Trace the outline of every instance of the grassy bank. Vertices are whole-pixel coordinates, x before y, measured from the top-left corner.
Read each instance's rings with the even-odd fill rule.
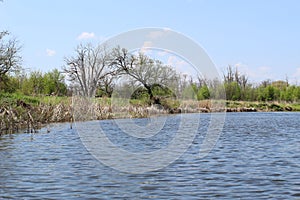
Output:
[[[162,114],[185,113],[214,112],[224,111],[231,112],[261,112],[284,111],[300,111],[300,103],[266,102],[225,101],[218,101],[213,103],[209,100],[198,101],[190,100],[186,100],[180,101],[172,99],[161,99],[160,105],[150,106],[147,101],[141,100],[120,101],[115,102],[109,98],[102,98],[90,99],[65,97],[47,96],[28,96],[17,94],[2,93],[0,96],[0,134],[16,132],[20,130],[24,130],[28,132],[34,132],[46,124],[58,122],[73,122],[73,117],[77,120],[97,120],[117,118],[135,118],[148,117],[152,115]]]
[[[15,93],[14,94],[2,93],[0,96],[0,133],[9,133],[16,132],[20,130],[25,130],[28,132],[34,132],[39,129],[46,124],[50,123],[70,121],[71,117],[72,116],[70,112],[71,108],[71,100],[67,97],[53,97],[47,96],[41,97],[27,96]]]
[[[250,110],[261,112],[265,112],[284,111],[300,111],[300,103],[277,102],[256,102],[236,101],[226,101],[226,107],[228,112],[237,112],[245,110]]]

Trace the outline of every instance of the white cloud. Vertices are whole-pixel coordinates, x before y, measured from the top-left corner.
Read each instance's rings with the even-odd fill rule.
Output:
[[[89,33],[90,32],[82,32],[77,38],[78,40],[91,39],[95,38],[96,36],[93,32]]]
[[[145,41],[143,45],[140,50],[140,52],[145,53],[143,54],[151,53],[151,48],[153,45],[154,44],[150,41]]]
[[[248,67],[249,66],[243,63],[240,62],[234,65],[234,67],[236,67],[240,73],[244,74],[250,77],[255,77],[258,76],[254,73],[256,72],[254,71]]]
[[[177,58],[179,57],[173,56],[169,56],[168,61],[168,65],[170,65],[176,67],[182,67],[188,64],[183,60]]]
[[[163,28],[163,30],[153,31],[148,34],[147,37],[151,39],[156,39],[167,36],[170,32],[172,30],[168,28]]]
[[[167,64],[175,68],[177,72],[180,72],[184,74],[195,75],[197,76],[198,75],[197,71],[193,68],[193,66],[188,63],[184,60],[177,56],[172,55],[170,56],[169,56],[167,60]]]
[[[56,51],[55,50],[47,49],[46,48],[46,52],[47,56],[51,57],[55,55],[56,53]]]
[[[153,46],[153,43],[150,41],[145,41],[142,48],[148,48]]]
[[[172,29],[168,27],[164,27],[163,30],[166,31],[172,31]]]

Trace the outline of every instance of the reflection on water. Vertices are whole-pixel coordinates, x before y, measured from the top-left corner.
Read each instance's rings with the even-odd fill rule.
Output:
[[[119,172],[103,165],[87,152],[82,144],[78,135],[74,130],[70,130],[68,124],[55,125],[50,133],[43,132],[34,135],[26,134],[4,135],[0,137],[0,199],[6,198],[23,199],[39,199],[43,198],[62,199],[102,198],[107,199],[115,198],[130,199],[148,198],[153,199],[208,199],[212,198],[229,199],[237,198],[248,199],[296,199],[300,197],[300,113],[228,113],[223,133],[216,146],[207,157],[199,159],[199,147],[204,137],[209,120],[210,114],[201,114],[201,121],[202,125],[197,136],[192,145],[183,156],[167,167],[156,171],[143,174],[129,174]],[[173,135],[171,131],[161,135],[156,135],[149,140],[146,138],[138,140],[119,133],[114,125],[114,121],[100,121],[101,126],[107,130],[111,129],[113,134],[108,135],[109,139],[124,149],[135,151],[140,150],[150,150],[167,145]],[[136,123],[147,124],[146,119],[139,119]],[[176,116],[171,116],[170,121],[176,124]],[[158,146],[152,145],[157,142]]]

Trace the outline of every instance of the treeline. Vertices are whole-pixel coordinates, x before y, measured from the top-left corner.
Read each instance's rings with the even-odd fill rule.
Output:
[[[22,58],[19,54],[21,49],[17,40],[9,37],[11,34],[4,30],[0,34],[0,92],[13,93],[21,93],[27,95],[49,95],[64,96],[74,94],[78,94],[90,97],[110,97],[116,89],[116,94],[128,98],[129,93],[133,99],[147,99],[150,104],[155,103],[159,103],[161,98],[190,99],[202,100],[209,99],[224,99],[236,101],[275,101],[296,102],[300,101],[300,86],[290,84],[288,81],[273,81],[267,80],[260,83],[250,83],[246,74],[240,73],[237,68],[229,67],[225,70],[222,80],[218,79],[209,80],[204,77],[200,77],[190,76],[178,73],[173,66],[166,65],[159,60],[153,59],[143,53],[133,54],[126,49],[119,47],[108,49],[104,45],[82,44],[78,45],[73,55],[65,59],[65,66],[59,70],[57,69],[44,73],[40,71],[25,72],[21,65]]]
[[[291,102],[298,102],[300,99],[300,87],[295,85],[291,85],[285,81],[276,81],[266,80],[259,84],[260,85],[254,84],[247,84],[244,88],[244,86],[239,85],[239,83],[235,81],[231,82],[225,82],[224,86],[226,91],[226,100],[258,101],[277,101],[282,102],[280,101]]]
[[[67,95],[68,90],[67,89],[67,85],[65,82],[65,76],[57,69],[52,70],[46,73],[42,73],[41,71],[34,71],[30,73],[23,72],[21,73],[17,73],[13,75],[6,75],[2,77],[2,81],[0,83],[0,91],[8,93],[20,93],[26,95],[31,95],[35,96],[44,95],[48,96],[52,95],[59,96],[63,96]]]
[[[206,80],[207,79],[198,77],[198,80],[194,81],[191,78],[190,84],[195,92],[198,100],[204,99],[215,98],[219,93],[222,87],[225,92],[226,100],[239,101],[268,101],[291,102],[300,102],[300,86],[295,85],[291,84],[287,81],[278,80],[278,81],[265,80],[260,83],[250,83],[247,75],[242,73],[238,71],[238,68],[228,66],[224,73],[222,82]]]
[[[259,101],[300,102],[300,86],[289,84],[288,81],[276,81],[266,80],[258,84],[256,83],[249,83],[246,75],[239,72],[238,69],[229,66],[223,76],[224,77],[223,82],[216,81],[211,81],[198,77],[197,81],[192,78],[184,76],[176,77],[180,79],[176,88],[182,92],[176,94],[181,96],[174,96],[172,90],[163,87],[158,84],[152,86],[152,91],[154,96],[166,96],[185,99],[193,99],[202,100],[216,98],[222,89],[222,86],[225,91],[226,100],[239,101]],[[44,73],[40,71],[33,71],[29,73],[17,73],[13,75],[5,75],[0,83],[0,91],[8,93],[20,93],[26,95],[30,95],[37,96],[42,95],[51,96],[66,96],[72,94],[72,89],[66,83],[66,78],[63,73],[57,69]],[[99,84],[96,88],[95,96],[100,97],[110,97],[116,85],[112,81],[103,85]],[[131,97],[135,99],[150,98],[147,89],[143,87],[138,87],[138,89],[132,93]],[[128,83],[124,83],[121,87],[130,87]]]
[[[0,34],[0,92],[5,93],[21,93],[27,95],[58,95],[60,96],[67,95],[67,86],[65,82],[65,78],[63,74],[57,69],[55,69],[46,73],[42,73],[41,71],[34,71],[30,73],[26,72],[22,66],[22,56],[20,56],[21,48],[19,41],[12,37],[8,31],[1,31]]]
[[[226,93],[226,99],[229,100],[255,101],[279,101],[292,102],[296,102],[300,100],[300,86],[289,84],[288,80],[284,81],[280,80],[276,81],[266,80],[258,84],[256,83],[249,83],[248,78],[246,74],[242,74],[235,68],[229,66],[224,74],[224,85]]]

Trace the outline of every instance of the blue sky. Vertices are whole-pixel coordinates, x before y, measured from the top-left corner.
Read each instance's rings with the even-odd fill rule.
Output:
[[[19,39],[23,46],[22,53],[24,67],[36,70],[40,69],[44,71],[54,68],[59,68],[64,65],[64,57],[72,55],[76,46],[87,38],[95,43],[111,36],[134,29],[146,27],[165,27],[179,32],[191,38],[203,47],[221,72],[228,65],[236,66],[242,71],[248,74],[251,81],[260,81],[269,78],[273,80],[284,79],[288,77],[290,81],[300,83],[300,1],[296,0],[191,0],[116,0],[98,1],[87,0],[83,1],[65,0],[28,0],[24,1],[18,0],[4,0],[0,5],[0,30],[8,30]]]

